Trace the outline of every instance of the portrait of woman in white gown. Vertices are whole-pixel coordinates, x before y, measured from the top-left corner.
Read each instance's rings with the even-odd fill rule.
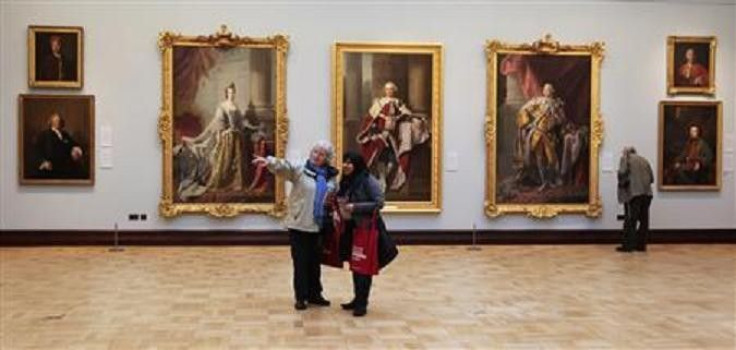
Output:
[[[185,36],[170,32],[163,32],[159,44],[162,48],[162,106],[158,126],[163,148],[163,186],[159,212],[167,218],[189,213],[203,213],[218,217],[229,217],[247,213],[281,216],[284,211],[285,195],[284,186],[267,170],[251,163],[255,157],[284,156],[288,134],[285,97],[285,60],[289,41],[282,35],[260,38],[250,37],[246,42],[223,26],[214,36],[218,38],[216,43],[204,36]]]
[[[244,135],[246,131],[257,131],[260,126],[250,124],[244,117],[244,113],[240,110],[235,101],[236,87],[232,82],[224,90],[224,100],[219,103],[208,126],[196,137],[182,137],[182,143],[178,148],[178,153],[182,155],[180,168],[185,174],[181,179],[178,190],[179,196],[183,199],[187,199],[200,196],[207,192],[239,192],[244,190],[244,167],[248,166],[244,159],[243,151],[245,142]]]

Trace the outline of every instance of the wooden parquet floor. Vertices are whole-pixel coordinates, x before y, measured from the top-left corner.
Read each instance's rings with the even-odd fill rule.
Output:
[[[63,248],[0,248],[0,349],[10,349],[579,349],[735,349],[736,245],[654,245],[647,254],[619,254],[609,245],[571,246],[485,246],[478,252],[462,246],[402,246],[399,258],[375,279],[368,316],[357,320],[336,305],[351,298],[351,279],[347,271],[323,267],[323,284],[334,306],[297,312],[293,309],[290,259],[287,247],[130,247],[123,253],[109,253],[105,247]]]

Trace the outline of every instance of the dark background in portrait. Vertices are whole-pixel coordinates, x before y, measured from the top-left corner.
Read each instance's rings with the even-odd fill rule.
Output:
[[[708,174],[708,182],[699,185],[716,185],[718,162],[722,161],[718,158],[717,147],[719,143],[718,136],[718,106],[695,106],[665,105],[664,110],[663,141],[662,150],[663,164],[662,185],[679,185],[675,176],[672,176],[672,170],[677,157],[682,153],[689,136],[689,126],[694,125],[701,127],[701,137],[708,145],[713,155],[713,161]]]
[[[214,116],[216,108],[224,98],[224,89],[231,82],[236,85],[236,103],[250,123],[263,122],[265,127],[267,155],[274,155],[276,150],[275,133],[276,124],[275,115],[276,57],[274,48],[233,48],[225,51],[211,47],[175,47],[173,51],[173,107],[174,113],[172,134],[174,146],[181,144],[181,137],[196,137],[205,129]],[[214,193],[209,191],[200,196],[184,201],[177,195],[179,186],[176,158],[172,160],[173,174],[174,203],[270,203],[275,201],[275,180],[267,170],[262,173],[268,183],[266,190],[261,193],[248,193],[246,190]],[[252,164],[254,149],[251,139],[251,131],[243,134],[243,184],[246,189],[255,177],[255,168]],[[207,82],[216,84],[215,96],[209,96],[212,104],[203,109],[194,107],[196,98],[201,87]],[[225,64],[232,66],[233,61],[242,66],[236,75],[230,75],[231,70],[222,70]],[[253,81],[257,76],[259,81]]]
[[[90,113],[90,107],[91,99],[71,97],[63,98],[25,97],[23,101],[22,143],[24,152],[23,167],[26,179],[49,179],[40,175],[38,168],[41,163],[41,157],[37,150],[36,144],[40,133],[48,128],[48,121],[52,112],[57,111],[64,121],[64,130],[82,147],[83,153],[80,175],[77,179],[90,179],[90,156],[93,152],[90,148],[91,129],[92,123]]]
[[[71,77],[66,77],[60,81],[75,81],[79,80],[79,72],[77,71],[78,63],[78,59],[77,54],[79,41],[78,34],[74,33],[47,32],[39,31],[35,33],[35,51],[36,55],[35,60],[35,72],[36,80],[43,81],[47,81],[38,78],[42,76],[41,70],[44,58],[52,55],[49,38],[52,36],[61,36],[61,49],[62,57],[66,57],[72,65],[68,68],[71,73]]]
[[[520,69],[514,73],[502,74],[504,60],[517,54],[498,54],[499,69],[496,73],[497,98],[496,193],[498,203],[505,204],[587,203],[589,194],[590,148],[589,142],[581,153],[578,167],[585,173],[578,176],[579,182],[584,182],[584,186],[562,186],[544,191],[540,193],[519,188],[510,181],[516,174],[514,167],[514,157],[517,134],[516,116],[520,108],[531,98],[531,89],[527,86],[534,82],[538,85],[537,94],[541,96],[542,85],[549,83],[555,87],[555,95],[563,100],[566,118],[581,127],[585,127],[590,131],[591,99],[591,58],[587,55],[520,55]],[[510,93],[509,79],[516,79],[515,91]],[[558,144],[558,159],[562,162],[562,138]],[[510,98],[511,94],[516,94],[515,100]]]
[[[391,54],[350,52],[344,54],[344,86],[343,97],[344,107],[343,134],[344,150],[360,151],[360,147],[356,140],[356,136],[359,132],[363,118],[367,116],[374,99],[384,97],[384,84],[392,80],[398,87],[397,97],[403,101],[414,115],[425,117],[430,134],[433,121],[432,108],[432,54]],[[414,147],[410,154],[410,169],[406,184],[398,191],[387,189],[386,199],[392,201],[430,201],[432,193],[432,136],[424,143]]]
[[[672,68],[674,70],[673,74],[674,78],[678,76],[678,70],[680,66],[686,62],[685,55],[687,50],[691,48],[695,51],[695,61],[705,67],[709,73],[711,69],[710,64],[710,43],[708,42],[699,43],[689,42],[676,42],[674,45],[674,64]],[[678,82],[676,78],[674,82]]]

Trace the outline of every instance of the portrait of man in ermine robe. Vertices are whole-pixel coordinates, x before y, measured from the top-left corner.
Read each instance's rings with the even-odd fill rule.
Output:
[[[339,152],[352,151],[361,153],[365,159],[370,172],[378,181],[386,196],[388,211],[436,211],[440,210],[439,193],[439,162],[440,84],[441,46],[436,44],[398,44],[338,43],[335,48],[335,81],[337,88],[335,99],[335,142]]]

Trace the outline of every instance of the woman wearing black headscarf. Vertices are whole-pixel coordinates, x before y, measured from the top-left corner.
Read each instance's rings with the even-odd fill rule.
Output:
[[[378,211],[384,206],[384,195],[377,180],[369,174],[364,158],[360,154],[353,152],[347,152],[343,157],[342,178],[340,182],[337,197],[340,206],[345,215],[346,223],[340,242],[340,255],[342,260],[349,261],[352,254],[353,229],[364,220],[371,220],[375,217],[379,231],[378,254],[379,266],[383,267],[393,260],[398,253],[395,246],[388,235],[383,221]],[[353,310],[353,315],[357,317],[364,316],[367,312],[368,299],[372,281],[372,276],[353,272],[354,297],[352,301],[341,305],[344,310]]]

